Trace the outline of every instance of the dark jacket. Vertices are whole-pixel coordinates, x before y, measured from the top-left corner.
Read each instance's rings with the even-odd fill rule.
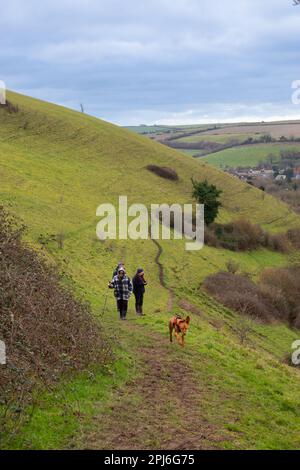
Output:
[[[145,291],[145,285],[147,285],[147,284],[146,280],[142,277],[136,274],[133,278],[132,280],[133,286],[133,293],[139,295],[144,293]]]

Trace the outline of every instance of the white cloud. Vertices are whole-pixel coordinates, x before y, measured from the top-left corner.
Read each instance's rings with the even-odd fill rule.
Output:
[[[204,104],[200,107],[175,112],[167,109],[163,111],[152,109],[146,109],[142,110],[138,109],[123,113],[116,113],[116,123],[122,125],[141,125],[139,124],[174,125],[209,124],[222,123],[255,122],[300,119],[300,106],[288,105],[285,103],[275,105],[271,103],[259,103],[248,105],[241,103],[236,103],[226,103]]]
[[[33,90],[36,96],[67,104],[85,100],[87,110],[105,118],[124,123],[125,119],[143,122],[164,119],[172,121],[199,119],[231,118],[239,112],[242,116],[289,115],[289,86],[292,80],[300,79],[300,69],[298,64],[300,9],[292,6],[291,0],[149,0],[145,2],[138,0],[43,0],[11,0],[2,5],[0,20],[1,35],[1,79],[5,80],[9,88]],[[274,109],[267,108],[267,102],[273,103]],[[259,102],[266,103],[257,109]]]

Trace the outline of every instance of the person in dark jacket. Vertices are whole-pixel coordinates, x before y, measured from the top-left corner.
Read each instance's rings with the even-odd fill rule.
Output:
[[[147,283],[144,277],[144,271],[142,268],[138,268],[136,273],[132,280],[133,284],[133,292],[135,296],[135,306],[137,315],[139,315],[143,316],[143,301],[145,290],[145,285],[147,285]]]
[[[129,277],[125,274],[125,269],[121,266],[118,270],[118,275],[114,276],[112,280],[108,285],[109,288],[114,289],[115,296],[117,301],[117,309],[120,315],[120,320],[126,320],[127,311],[128,305],[128,301],[131,295],[133,287],[132,288],[132,283]]]

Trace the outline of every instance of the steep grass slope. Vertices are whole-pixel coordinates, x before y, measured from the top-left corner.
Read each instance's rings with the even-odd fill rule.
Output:
[[[69,446],[71,437],[75,446],[118,446],[118,436],[112,436],[110,426],[103,439],[103,423],[110,423],[112,405],[120,396],[120,391],[127,396],[127,383],[137,379],[137,384],[144,383],[145,387],[136,386],[129,398],[127,414],[119,413],[116,418],[124,435],[128,435],[126,427],[134,422],[140,431],[139,447],[169,447],[173,437],[184,431],[179,446],[205,447],[204,438],[207,447],[236,448],[299,448],[299,373],[281,362],[298,334],[281,325],[263,326],[252,321],[247,343],[241,345],[238,332],[239,318],[199,291],[199,285],[206,275],[223,267],[229,259],[235,258],[245,270],[255,276],[265,265],[284,265],[288,260],[286,256],[263,250],[251,253],[237,254],[205,247],[201,252],[186,253],[183,241],[164,241],[160,243],[162,251],[158,260],[158,246],[150,240],[100,242],[95,235],[97,205],[106,202],[117,204],[119,195],[127,195],[130,203],[191,203],[191,178],[200,179],[206,178],[223,190],[221,222],[243,215],[275,232],[299,225],[299,218],[284,204],[206,164],[188,158],[175,151],[125,130],[80,113],[8,92],[8,99],[19,106],[19,112],[11,114],[0,108],[0,199],[29,226],[27,238],[36,249],[42,249],[61,266],[62,271],[73,277],[78,291],[91,301],[95,315],[101,315],[107,283],[116,262],[123,259],[130,274],[140,265],[145,269],[149,283],[146,300],[147,317],[121,325],[117,322],[112,295],[108,301],[108,307],[102,321],[107,333],[117,339],[117,361],[107,377],[98,371],[92,383],[85,377],[76,379],[56,394],[43,397],[20,437],[11,444],[17,447],[43,448]],[[168,309],[184,313],[192,311],[192,325],[186,351],[180,351],[175,344],[168,346],[166,323],[169,317]],[[179,181],[165,181],[145,169],[150,164],[172,167],[178,172]],[[176,418],[175,403],[179,405],[192,388],[193,393],[189,400],[185,416]],[[171,365],[180,360],[185,371],[184,377],[178,377]],[[161,399],[152,401],[144,390],[152,387]],[[152,421],[151,430],[144,425],[153,412],[161,418]],[[71,405],[77,407],[80,401],[80,421]],[[162,265],[164,279],[160,278],[158,262]],[[53,235],[65,240],[62,248]],[[123,446],[134,446],[134,437]],[[170,404],[168,386],[174,391]],[[193,437],[190,444],[184,443],[188,435]],[[79,426],[83,437],[79,440],[77,433]],[[133,321],[132,307],[128,316]],[[186,389],[179,385],[180,381],[186,384]],[[147,379],[154,374],[153,383]],[[63,401],[67,396],[68,408]]]
[[[263,198],[260,192],[200,162],[188,161],[179,153],[112,125],[73,111],[14,94],[8,94],[8,99],[19,104],[20,112],[11,115],[1,109],[1,152],[8,175],[16,169],[19,184],[16,197],[29,188],[33,200],[36,192],[39,200],[55,205],[55,195],[62,196],[71,189],[72,199],[78,195],[76,189],[80,189],[85,195],[85,206],[94,213],[96,205],[103,201],[115,201],[115,197],[120,194],[120,189],[131,199],[141,198],[147,204],[156,200],[164,202],[191,202],[191,189],[190,178],[206,178],[223,189],[223,209],[220,218],[224,220],[240,214],[250,214],[254,222],[266,224],[272,229],[284,229],[287,225],[298,223],[293,213],[284,205],[269,197]],[[176,169],[181,180],[177,183],[163,182],[154,175],[149,174],[145,168],[147,164],[161,164]],[[56,177],[56,187],[47,187],[47,180],[28,178],[38,176],[39,171],[46,174],[47,178]],[[30,168],[30,160],[35,166],[35,174],[24,171],[24,166]],[[5,158],[11,151],[14,159]],[[34,182],[34,186],[28,187],[29,182]],[[57,170],[58,164],[60,170],[58,177]]]

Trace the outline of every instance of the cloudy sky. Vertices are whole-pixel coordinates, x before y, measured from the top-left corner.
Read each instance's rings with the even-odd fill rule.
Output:
[[[110,121],[124,125],[160,123],[169,124],[248,120],[300,117],[300,107],[291,103],[291,83],[300,78],[300,6],[293,6],[293,0],[42,0],[11,0],[0,5],[0,79],[5,81],[7,88],[77,109],[82,102],[86,112]]]

